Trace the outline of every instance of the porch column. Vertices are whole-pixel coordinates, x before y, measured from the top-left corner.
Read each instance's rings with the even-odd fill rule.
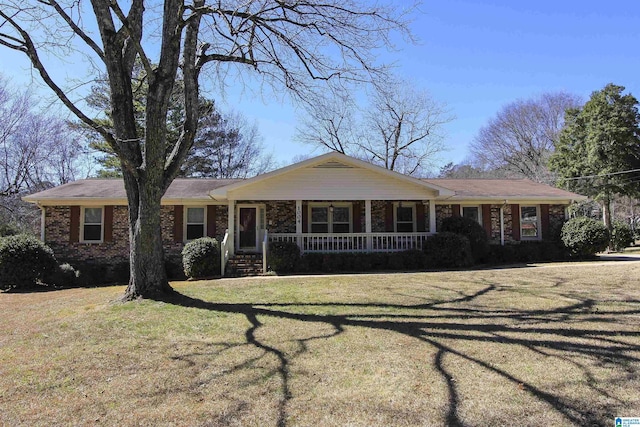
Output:
[[[372,223],[371,204],[371,200],[365,200],[365,232],[367,233],[366,242],[367,251],[370,252],[372,251],[372,239],[370,235],[372,232]]]
[[[436,209],[435,200],[431,199],[433,200],[429,200],[429,232],[432,233],[436,233]]]
[[[235,222],[234,218],[235,218],[235,200],[228,200],[228,229],[229,241],[228,239],[229,254],[232,255],[235,253]]]
[[[302,252],[302,244],[303,222],[302,218],[303,214],[303,207],[302,200],[296,200],[295,216],[296,232],[296,243]]]

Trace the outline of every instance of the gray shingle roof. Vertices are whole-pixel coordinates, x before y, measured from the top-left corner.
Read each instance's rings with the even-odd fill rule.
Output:
[[[76,181],[33,194],[24,198],[27,200],[68,199],[95,199],[126,200],[126,195],[123,180],[119,179],[87,179]],[[165,199],[209,199],[208,194],[211,190],[237,182],[239,180],[229,179],[189,178],[177,178],[172,182],[164,196]]]
[[[525,179],[424,179],[423,181],[452,190],[457,194],[447,200],[518,199],[580,200],[583,196]],[[34,202],[38,201],[57,200],[99,201],[104,199],[113,201],[117,200],[126,201],[126,195],[122,179],[86,179],[69,183],[27,196],[25,200]],[[164,200],[208,200],[210,191],[241,181],[241,179],[183,178],[179,178],[174,180],[164,196]]]
[[[583,196],[547,185],[538,183],[527,179],[424,179],[424,181],[442,186],[456,192],[455,199],[489,198],[540,199],[544,198],[557,199],[579,200],[585,198]]]

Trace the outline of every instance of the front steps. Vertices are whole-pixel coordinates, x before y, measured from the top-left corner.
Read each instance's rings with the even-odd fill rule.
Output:
[[[228,260],[225,270],[225,277],[244,277],[261,275],[263,272],[263,263],[262,254],[236,254]]]

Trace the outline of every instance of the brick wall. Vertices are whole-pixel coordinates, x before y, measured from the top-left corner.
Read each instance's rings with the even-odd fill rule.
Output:
[[[62,262],[87,261],[98,260],[103,263],[113,264],[114,263],[128,261],[129,257],[129,244],[128,211],[126,206],[113,206],[113,237],[111,242],[93,243],[69,242],[71,215],[69,206],[47,206],[45,213],[45,241],[52,249],[58,259]],[[173,222],[174,218],[174,206],[161,206],[161,227],[166,257],[180,256],[183,246],[183,242],[174,242]]]
[[[266,218],[268,231],[274,233],[296,233],[296,211],[295,213],[296,205],[296,201],[270,201],[266,203]]]

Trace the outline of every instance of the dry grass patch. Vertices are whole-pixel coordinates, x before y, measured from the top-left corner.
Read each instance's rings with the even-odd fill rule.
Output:
[[[640,414],[640,377],[640,262],[596,262],[463,272],[393,274],[245,279],[173,283],[180,295],[168,301],[116,302],[124,287],[67,290],[28,294],[0,293],[0,425],[225,425],[236,426],[505,425],[611,425],[614,416]]]

